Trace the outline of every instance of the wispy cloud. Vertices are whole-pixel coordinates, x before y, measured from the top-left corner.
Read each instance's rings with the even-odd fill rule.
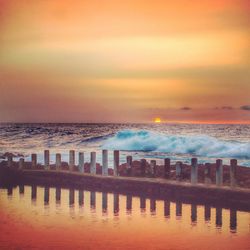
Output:
[[[244,105],[239,108],[242,110],[250,111],[250,105]]]

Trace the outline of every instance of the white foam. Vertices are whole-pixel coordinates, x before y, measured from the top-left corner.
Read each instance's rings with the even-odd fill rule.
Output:
[[[206,157],[223,157],[245,159],[250,159],[250,143],[236,142],[229,141],[225,141],[212,137],[205,135],[184,136],[182,135],[169,135],[143,130],[124,130],[119,132],[113,137],[108,139],[103,143],[102,147],[108,149],[112,149],[134,151],[149,151],[170,153],[181,154],[188,154]]]

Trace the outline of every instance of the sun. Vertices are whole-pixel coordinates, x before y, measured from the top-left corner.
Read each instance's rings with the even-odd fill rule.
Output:
[[[158,117],[154,119],[154,122],[157,123],[161,123],[161,118]]]

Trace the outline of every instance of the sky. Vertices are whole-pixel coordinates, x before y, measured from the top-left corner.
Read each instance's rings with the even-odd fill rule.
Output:
[[[246,0],[177,0],[173,1],[159,0],[128,0],[124,1],[110,0],[0,0],[0,122],[150,122],[159,117],[164,122],[213,123],[250,123],[250,2]]]

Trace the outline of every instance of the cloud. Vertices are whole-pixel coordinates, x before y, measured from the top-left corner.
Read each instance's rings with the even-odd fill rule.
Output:
[[[220,110],[231,110],[235,109],[231,106],[223,106],[221,107],[216,107],[213,109]]]
[[[181,110],[183,110],[187,111],[193,109],[189,107],[182,107]]]
[[[250,111],[250,105],[244,105],[239,108],[242,110]]]

